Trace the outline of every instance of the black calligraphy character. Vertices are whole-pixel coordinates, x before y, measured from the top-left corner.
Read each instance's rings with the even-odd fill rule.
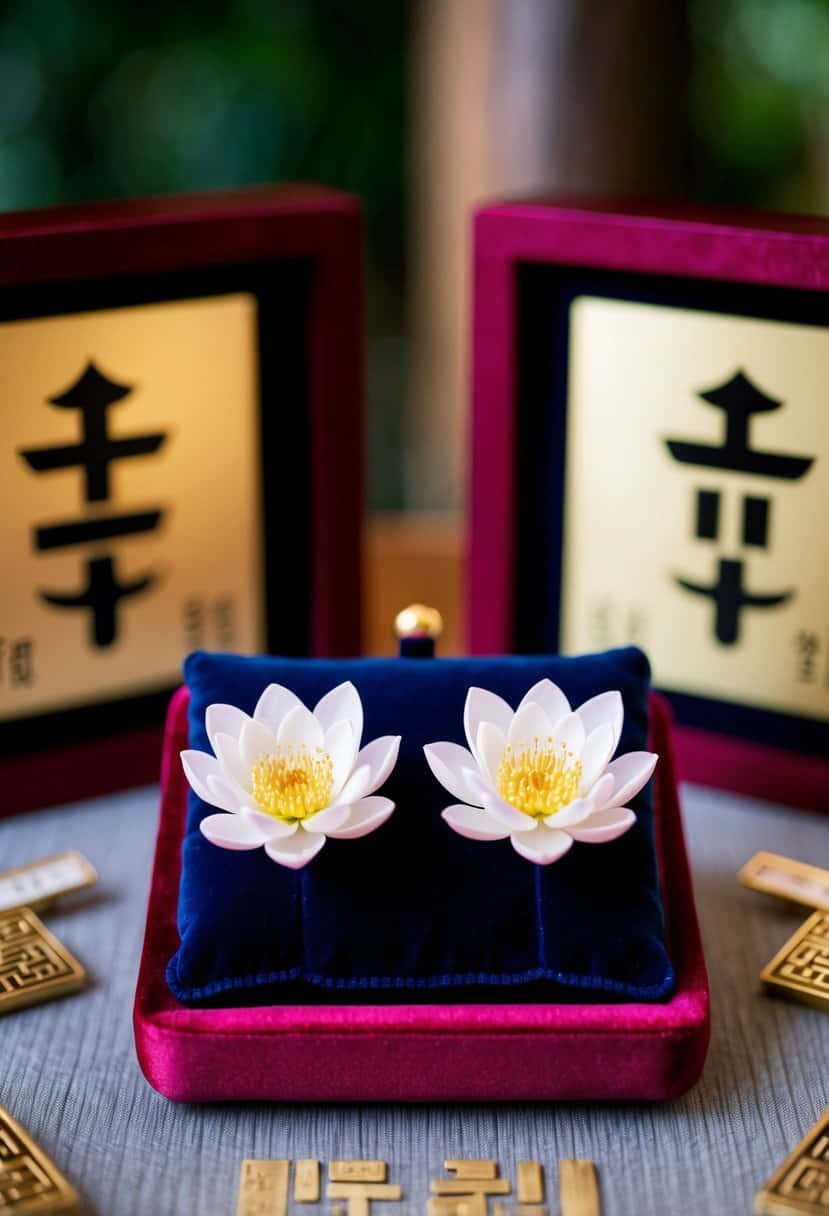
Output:
[[[91,360],[80,377],[69,389],[49,399],[51,404],[62,409],[78,409],[81,419],[83,436],[80,443],[53,447],[22,450],[21,454],[34,471],[44,472],[77,467],[85,469],[86,502],[103,501],[110,497],[109,465],[112,461],[156,453],[166,438],[164,432],[118,439],[110,437],[108,429],[108,410],[132,392],[132,387],[116,383],[100,373]]]
[[[798,669],[798,679],[802,682],[807,683],[814,682],[816,675],[816,663],[820,648],[820,640],[817,633],[805,630],[800,630],[795,639],[795,646],[797,651],[799,664]]]
[[[30,686],[34,681],[34,640],[30,637],[22,637],[14,640],[9,647],[9,663],[11,682],[12,687]]]
[[[780,408],[784,402],[766,396],[743,372],[739,371],[723,384],[699,394],[701,399],[724,412],[724,434],[721,444],[713,445],[675,439],[665,440],[672,457],[682,464],[792,481],[804,477],[814,462],[814,457],[782,454],[753,449],[750,442],[751,419],[754,415],[772,412]],[[717,577],[710,583],[699,583],[678,575],[673,576],[676,584],[688,592],[710,598],[714,606],[714,634],[723,645],[734,645],[739,639],[741,611],[745,608],[770,609],[783,605],[794,596],[792,589],[757,594],[747,590],[744,581],[744,562],[735,558],[721,558],[718,564]],[[749,547],[768,548],[771,506],[769,498],[745,495],[742,504],[742,545]],[[719,537],[720,517],[720,492],[714,489],[698,489],[696,493],[695,536],[700,540],[715,540]]]
[[[738,371],[731,379],[722,385],[698,394],[701,399],[725,412],[725,433],[723,443],[717,446],[671,439],[665,441],[674,459],[681,463],[782,479],[795,480],[801,478],[813,464],[814,457],[784,455],[751,449],[749,438],[750,421],[753,415],[776,411],[784,402],[769,397],[753,384],[742,371]]]
[[[89,361],[79,379],[68,389],[48,400],[59,409],[77,409],[81,420],[82,438],[80,443],[24,450],[20,453],[32,469],[39,473],[75,468],[83,469],[85,476],[85,500],[90,503],[108,500],[110,495],[110,466],[112,462],[156,453],[165,441],[164,432],[116,439],[109,435],[108,410],[132,392],[132,388],[108,379]],[[94,646],[104,648],[117,640],[117,607],[121,601],[145,591],[157,581],[151,573],[130,581],[122,581],[116,576],[113,556],[96,554],[86,561],[86,583],[79,591],[70,593],[40,590],[42,601],[60,609],[88,609],[92,612],[91,639]],[[163,512],[158,509],[95,515],[83,518],[38,526],[33,529],[34,547],[42,552],[144,534],[159,527]]]
[[[183,612],[184,616],[184,626],[187,647],[192,650],[197,649],[203,645],[204,639],[204,607],[202,601],[194,597],[185,601]]]
[[[154,576],[148,575],[129,582],[120,582],[115,574],[113,558],[106,556],[87,560],[87,584],[79,593],[69,594],[49,592],[40,592],[44,601],[58,608],[71,609],[86,608],[92,610],[91,640],[94,646],[101,648],[111,645],[117,639],[117,626],[116,609],[120,601],[148,589],[155,581]]]
[[[745,590],[742,583],[744,564],[741,560],[720,559],[717,580],[711,585],[699,584],[679,576],[674,579],[686,591],[711,598],[715,607],[715,635],[722,644],[730,645],[739,641],[739,613],[744,608],[773,608],[786,602],[794,595],[791,591],[769,594],[753,594]]]
[[[214,607],[218,643],[221,647],[228,648],[233,644],[233,602],[232,597],[226,596],[216,600]]]

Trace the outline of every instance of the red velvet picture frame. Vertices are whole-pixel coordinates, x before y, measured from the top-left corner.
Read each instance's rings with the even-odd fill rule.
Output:
[[[267,275],[269,265],[285,262],[308,264],[307,332],[305,387],[308,417],[307,451],[310,511],[305,612],[308,654],[340,656],[359,652],[361,639],[362,387],[362,251],[359,206],[351,196],[316,186],[269,186],[238,191],[66,207],[0,216],[0,304],[24,292],[38,315],[48,315],[53,294],[79,290],[86,292],[84,308],[94,307],[95,292],[118,291],[120,303],[130,303],[131,284],[140,280],[145,299],[153,300],[152,281],[188,284],[188,275],[221,274],[224,268],[241,268]],[[46,752],[18,748],[15,742],[0,748],[0,815],[93,796],[158,778],[164,706],[170,691],[150,697],[126,716],[126,728],[109,726],[107,709],[120,710],[120,701],[104,706],[94,728],[63,742],[60,729],[45,732],[54,745]],[[267,603],[268,649],[283,648]],[[31,718],[43,735],[44,722]]]
[[[655,817],[668,946],[677,977],[676,993],[664,1003],[570,1004],[497,1004],[295,1005],[197,1009],[181,1005],[172,995],[165,980],[165,967],[179,945],[176,917],[188,789],[178,754],[187,745],[189,693],[182,687],[171,701],[165,738],[160,819],[144,943],[134,1007],[134,1030],[139,1063],[151,1086],[175,1101],[470,1101],[622,1099],[671,1100],[687,1090],[701,1073],[709,1040],[709,991],[683,834],[671,748],[670,713],[664,700],[654,695],[651,702],[651,746],[661,755],[655,778]]]
[[[516,637],[518,504],[518,406],[522,336],[519,321],[519,271],[524,267],[551,267],[566,273],[586,270],[648,277],[666,283],[678,280],[712,283],[712,294],[723,284],[744,290],[793,289],[814,294],[829,292],[829,221],[815,218],[721,211],[699,208],[543,198],[486,205],[476,213],[474,232],[474,310],[472,353],[467,641],[471,654],[499,653],[525,648]],[[773,730],[730,732],[727,711],[741,708],[721,705],[720,721],[709,726],[704,720],[684,721],[683,697],[674,699],[677,764],[680,778],[798,807],[825,810],[829,775],[829,748],[797,749],[797,718],[785,727],[795,746],[774,746]],[[812,722],[806,725],[826,733],[825,725]]]

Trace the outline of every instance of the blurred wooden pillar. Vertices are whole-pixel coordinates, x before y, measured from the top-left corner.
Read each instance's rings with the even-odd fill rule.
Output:
[[[445,628],[437,651],[442,657],[461,653],[463,648],[464,601],[463,566],[464,537],[462,519],[453,513],[374,513],[367,522],[364,539],[364,649],[368,655],[395,654],[399,646],[392,627],[396,614],[409,603],[421,602],[437,608],[443,615]]]
[[[683,86],[687,71],[686,0],[413,0],[412,143],[412,249],[411,378],[406,424],[405,502],[416,508],[455,508],[463,503],[465,474],[470,233],[469,216],[475,203],[491,196],[547,189],[659,195],[682,189],[684,170]]]

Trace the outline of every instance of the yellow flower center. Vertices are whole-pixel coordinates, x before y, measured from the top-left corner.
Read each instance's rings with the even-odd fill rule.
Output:
[[[333,762],[329,754],[319,747],[313,754],[304,747],[277,747],[275,752],[261,757],[251,768],[251,785],[253,797],[259,809],[272,817],[289,822],[306,819],[317,813],[329,804],[333,787]]]
[[[577,797],[582,773],[582,763],[562,744],[556,745],[550,737],[544,742],[537,738],[530,744],[521,746],[519,751],[507,746],[497,774],[497,789],[500,796],[513,807],[533,818],[544,818],[559,811],[568,805]]]

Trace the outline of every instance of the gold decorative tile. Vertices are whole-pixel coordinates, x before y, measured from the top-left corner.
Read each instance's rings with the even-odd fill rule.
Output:
[[[494,1160],[481,1160],[447,1159],[444,1163],[444,1168],[449,1172],[453,1173],[457,1179],[478,1180],[494,1179],[498,1177],[498,1163]]]
[[[69,851],[32,863],[0,872],[0,913],[25,907],[35,910],[46,908],[60,897],[94,885],[98,876],[90,862],[79,852]]]
[[[784,856],[766,852],[758,852],[739,871],[738,878],[745,887],[793,901],[814,908],[829,912],[829,870],[798,861]]]
[[[447,1195],[433,1196],[429,1198],[427,1210],[428,1216],[487,1216],[487,1198],[485,1194],[479,1192],[471,1194],[446,1196]]]
[[[768,990],[777,995],[785,996],[825,1011],[829,1011],[829,912],[817,911],[805,922],[761,973],[761,980]]]
[[[56,939],[29,908],[0,914],[0,1014],[28,1005],[35,1004],[66,995],[81,988],[85,980],[85,972],[82,966],[62,944]]]
[[[384,1183],[387,1178],[387,1166],[386,1162],[379,1160],[346,1159],[330,1161],[329,1166],[329,1178],[331,1182],[351,1182]]]
[[[509,1195],[512,1190],[511,1183],[505,1179],[497,1179],[482,1180],[454,1178],[433,1180],[430,1185],[431,1193],[437,1195],[454,1195],[478,1193],[485,1195]]]
[[[520,1161],[517,1168],[517,1197],[519,1204],[542,1204],[544,1200],[544,1177],[542,1167],[538,1161]]]
[[[348,1216],[370,1216],[370,1205],[372,1200],[396,1202],[402,1200],[402,1188],[395,1184],[356,1182],[330,1182],[326,1191],[326,1198],[337,1200],[347,1200],[348,1208]]]
[[[819,1121],[790,1155],[755,1199],[755,1210],[763,1216],[827,1216],[829,1212],[829,1108]]]
[[[560,1206],[561,1216],[601,1216],[601,1206],[597,1175],[594,1163],[588,1160],[561,1160],[559,1166]]]
[[[79,1196],[50,1160],[6,1110],[0,1107],[0,1216],[48,1216],[53,1213],[67,1213],[76,1210]]]
[[[398,1201],[402,1200],[402,1189],[400,1185],[396,1184],[364,1183],[340,1183],[334,1182],[327,1185],[326,1196],[330,1199],[349,1199],[355,1196],[371,1200]]]
[[[294,1175],[294,1198],[296,1202],[305,1203],[318,1203],[320,1198],[320,1162],[316,1159],[299,1159],[295,1162]]]
[[[286,1216],[288,1205],[288,1195],[290,1160],[245,1159],[242,1163],[237,1208],[237,1216]]]

